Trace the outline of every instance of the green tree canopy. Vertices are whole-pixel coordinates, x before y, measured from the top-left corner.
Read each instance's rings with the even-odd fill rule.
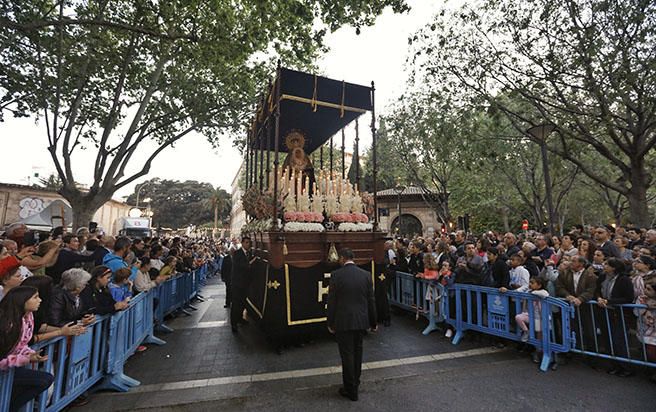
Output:
[[[506,116],[516,131],[537,142],[541,138],[525,133],[530,127],[546,123],[553,125],[556,132],[548,139],[548,150],[577,166],[580,171],[598,184],[627,198],[631,222],[645,226],[649,225],[648,190],[653,182],[652,169],[656,166],[653,148],[656,143],[656,3],[649,0],[563,0],[530,0],[524,1],[495,0],[468,4],[459,9],[440,13],[433,22],[410,39],[412,76],[416,85],[425,85],[427,90],[461,102],[484,102]],[[610,178],[606,169],[597,167],[601,163],[612,165]]]
[[[275,60],[280,59],[285,65],[308,67],[325,48],[323,41],[325,34],[344,25],[359,27],[370,24],[389,5],[397,12],[408,10],[403,0],[273,0],[269,1],[181,0],[160,1],[138,0],[28,0],[22,1],[0,0],[0,114],[39,117],[50,154],[63,185],[59,192],[72,204],[75,224],[89,221],[93,213],[117,190],[148,174],[153,160],[164,150],[192,132],[200,132],[216,145],[219,136],[241,130],[246,112],[257,99],[256,95],[273,71]],[[95,151],[94,177],[88,191],[80,191],[75,184],[74,152],[84,149]],[[142,148],[145,141],[154,141],[158,145],[135,170],[132,156]]]
[[[146,206],[145,199],[150,199],[149,205],[153,213],[153,226],[158,227],[182,228],[191,225],[200,225],[214,221],[214,198],[222,204],[218,209],[219,218],[222,222],[229,218],[230,210],[230,195],[224,190],[219,188],[215,189],[211,184],[189,180],[183,182],[175,180],[163,180],[156,178],[142,183],[135,188],[135,192],[127,198],[127,203],[136,204],[138,189],[139,193],[139,207]]]

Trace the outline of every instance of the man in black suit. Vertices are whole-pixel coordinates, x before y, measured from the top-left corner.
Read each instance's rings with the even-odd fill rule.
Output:
[[[371,274],[357,267],[353,261],[354,255],[351,249],[343,248],[339,253],[341,268],[332,272],[330,282],[328,298],[327,321],[329,331],[335,334],[342,362],[343,387],[339,389],[339,394],[354,401],[358,401],[358,389],[360,381],[363,347],[363,337],[369,327],[373,331],[377,331],[376,318],[376,308]]]
[[[248,289],[251,279],[250,269],[252,264],[257,258],[252,256],[251,245],[251,239],[247,236],[243,236],[241,242],[241,248],[234,253],[232,261],[232,274],[231,278],[232,300],[230,316],[232,331],[236,333],[239,324],[247,323],[243,318],[243,311],[245,308]]]
[[[221,277],[224,282],[226,286],[226,296],[225,301],[224,308],[228,308],[231,306],[232,298],[232,283],[231,279],[232,273],[232,255],[234,254],[234,250],[232,246],[229,248],[225,248],[221,269]]]

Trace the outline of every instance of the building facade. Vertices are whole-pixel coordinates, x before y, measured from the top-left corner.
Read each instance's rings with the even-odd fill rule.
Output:
[[[426,194],[420,187],[404,187],[400,193],[395,189],[388,189],[377,192],[379,215],[379,224],[381,230],[391,236],[402,235],[408,237],[419,235],[426,237],[431,237],[442,229],[442,225],[435,210],[435,202],[439,202],[438,196],[431,193]],[[399,219],[399,205],[401,213],[401,219]]]
[[[246,214],[243,208],[241,199],[242,199],[243,192],[240,186],[240,181],[244,168],[244,162],[242,161],[238,170],[231,184],[231,193],[232,207],[230,215],[230,237],[238,237],[240,234],[241,228],[246,222]]]
[[[0,183],[0,228],[5,227],[10,224],[24,220],[32,216],[40,213],[50,205],[53,201],[58,200],[63,201],[68,207],[68,202],[60,195],[55,191],[48,189],[24,185],[14,184]],[[104,204],[94,215],[94,220],[106,233],[114,235],[117,234],[116,222],[119,218],[128,216],[131,206],[124,203],[112,199]],[[64,222],[68,227],[71,222]]]

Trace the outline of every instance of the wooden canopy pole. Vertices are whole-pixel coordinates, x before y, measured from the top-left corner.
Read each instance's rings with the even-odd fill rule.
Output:
[[[373,188],[374,210],[374,222],[373,229],[376,230],[378,225],[377,188],[377,149],[376,142],[375,107],[375,85],[373,81],[371,83],[371,93],[372,115],[371,123],[372,143],[372,153],[373,171],[372,175],[373,181]]]
[[[360,181],[360,170],[359,147],[359,128],[358,117],[355,120],[355,146],[354,144],[355,151],[353,159],[356,163],[355,167],[355,183],[359,189],[361,188]]]
[[[333,136],[331,136],[330,139],[330,147],[329,156],[330,168],[331,180],[333,176],[332,176],[334,169],[334,163],[333,159],[334,147]]]
[[[341,155],[342,159],[341,166],[342,175],[342,179],[346,179],[345,168],[345,133],[343,128],[342,127],[341,134],[342,139],[341,142],[341,149],[342,153]]]
[[[280,127],[280,106],[281,106],[279,98],[280,94],[281,72],[281,64],[279,60],[278,62],[275,88],[274,101],[276,104],[275,118],[274,153],[274,182],[273,205],[273,219],[274,225],[277,221],[278,215],[278,191],[279,149]]]

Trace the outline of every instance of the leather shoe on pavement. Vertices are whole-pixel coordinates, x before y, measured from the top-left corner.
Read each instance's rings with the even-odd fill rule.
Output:
[[[357,394],[352,394],[347,391],[344,387],[340,387],[338,392],[339,392],[340,395],[349,399],[352,401],[358,401],[358,397]]]

